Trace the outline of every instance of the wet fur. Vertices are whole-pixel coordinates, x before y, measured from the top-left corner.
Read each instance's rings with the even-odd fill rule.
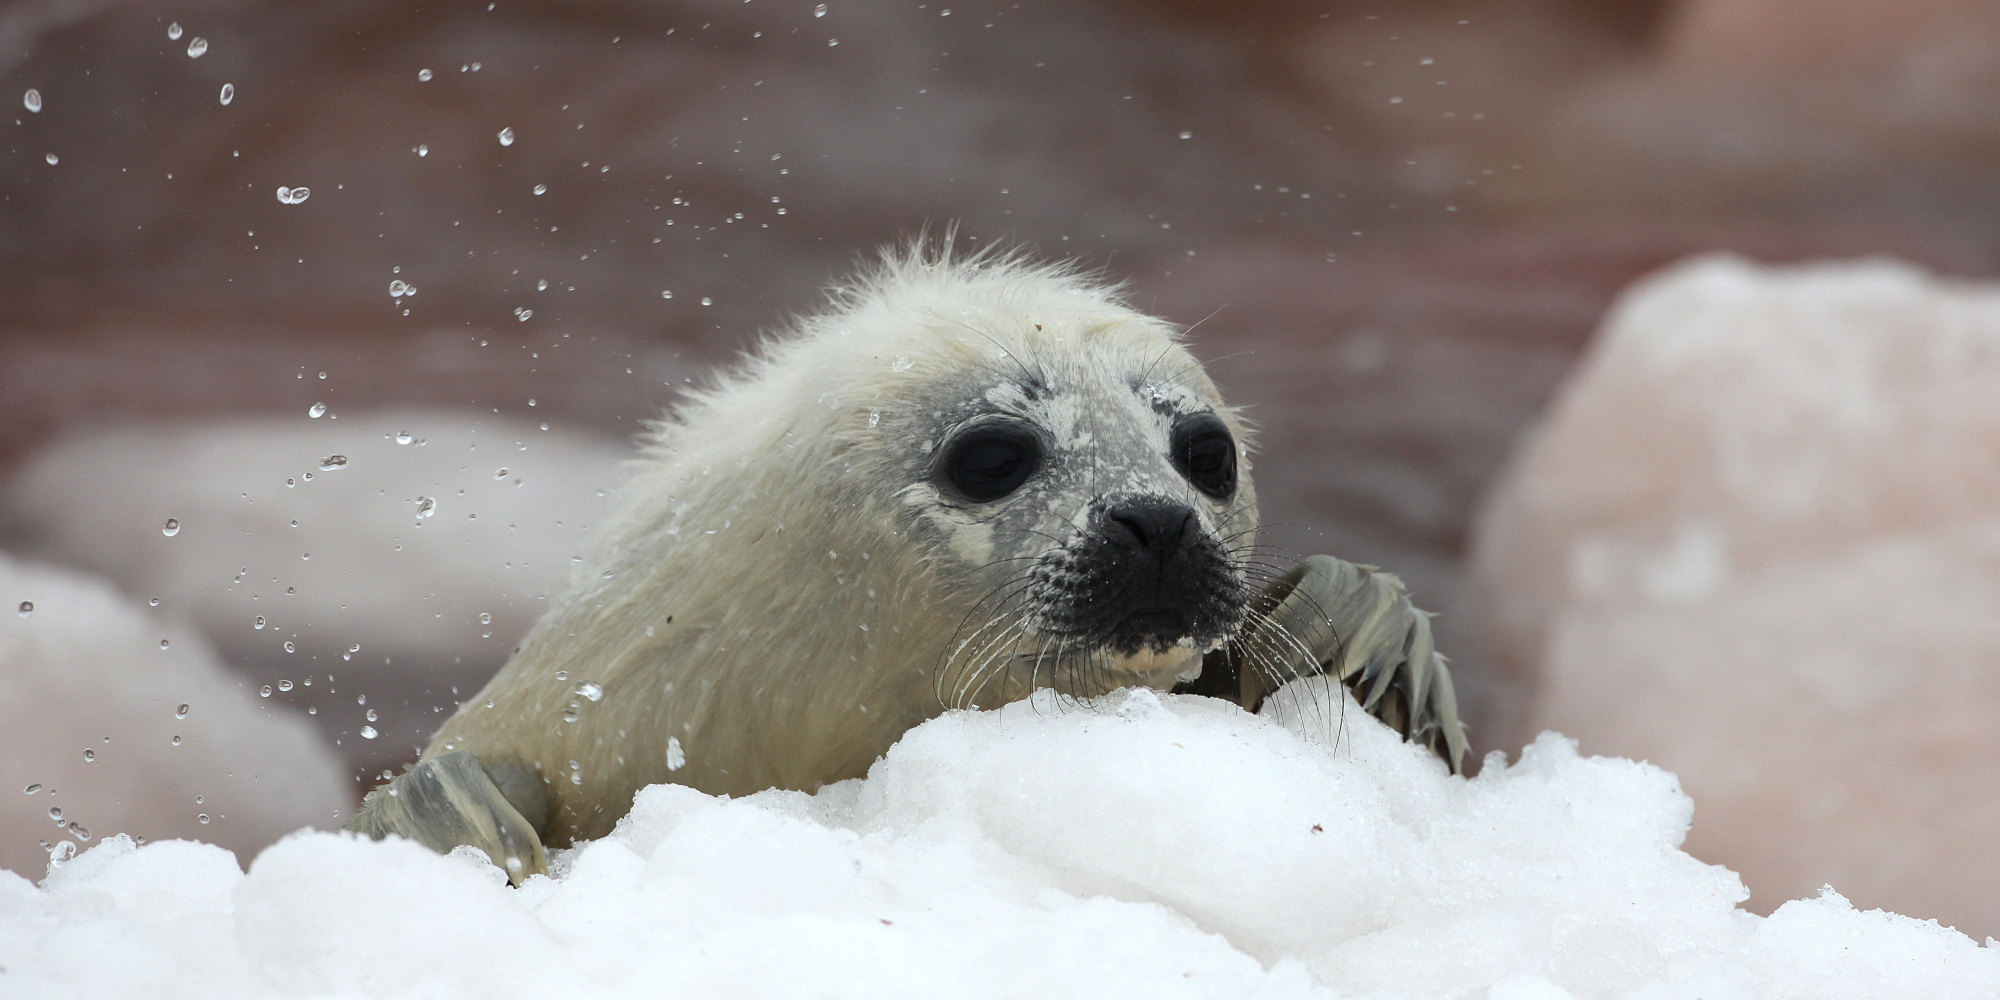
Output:
[[[439,731],[424,757],[469,749],[494,772],[539,777],[548,791],[544,838],[552,847],[607,833],[642,786],[664,780],[737,796],[770,787],[805,789],[859,775],[905,731],[949,706],[998,705],[1041,685],[1083,697],[1134,683],[1165,689],[1197,668],[1201,654],[1242,623],[1220,614],[1202,643],[1162,649],[1100,650],[1050,629],[1049,553],[1074,544],[1104,496],[1168,492],[1191,505],[1227,560],[1217,584],[1247,598],[1256,513],[1245,430],[1169,325],[1131,310],[1115,290],[1073,270],[991,253],[962,261],[915,251],[891,255],[855,284],[834,291],[828,311],[800,321],[651,427],[616,516],[603,528],[573,590],[541,620],[515,657]],[[1067,455],[1007,517],[939,495],[928,471],[949,429],[991,410],[1036,412]],[[1221,416],[1237,440],[1240,488],[1226,503],[1199,497],[1167,465],[1160,431],[1176,414],[1203,407]]]

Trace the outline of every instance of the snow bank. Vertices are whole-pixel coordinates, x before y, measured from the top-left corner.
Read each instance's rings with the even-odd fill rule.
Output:
[[[356,788],[302,716],[280,710],[223,667],[205,641],[146,599],[120,594],[104,582],[77,572],[18,561],[0,553],[0,867],[39,875],[50,857],[43,845],[87,846],[97,837],[122,832],[158,838],[196,836],[247,854],[304,824],[328,821],[337,811],[350,809]]]
[[[320,710],[317,722],[369,771],[406,759],[429,735],[456,699],[483,684],[545,608],[547,595],[564,588],[589,526],[610,506],[609,492],[630,449],[599,436],[543,430],[535,423],[472,410],[342,411],[336,407],[321,413],[172,425],[130,425],[71,433],[34,454],[8,485],[0,515],[38,557],[91,569],[189,619],[259,684],[318,677],[321,687],[280,692],[273,700]],[[347,695],[337,703],[324,696],[330,674]]]
[[[2000,772],[1991,765],[2000,748],[2000,616],[2000,285],[1949,282],[1888,260],[1776,268],[1716,255],[1678,265],[1628,291],[1533,440],[1490,500],[1476,535],[1476,575],[1492,599],[1503,647],[1522,675],[1541,677],[1533,723],[1577,736],[1586,750],[1649,759],[1676,772],[1703,811],[1690,850],[1742,872],[1762,907],[1832,882],[1859,902],[1942,919],[1974,934],[2000,934]]]
[[[194,843],[104,844],[53,870],[44,887],[0,874],[0,991],[10,996],[810,996],[1477,997],[1546,1000],[1568,997],[1991,997],[2000,987],[2000,954],[1936,924],[1851,908],[1836,894],[1789,904],[1767,919],[1738,910],[1739,880],[1678,850],[1692,810],[1670,774],[1626,760],[1580,758],[1564,739],[1544,736],[1511,767],[1494,762],[1475,780],[1456,779],[1348,704],[1339,753],[1219,702],[1141,692],[1117,694],[1089,712],[1044,701],[938,719],[911,732],[866,777],[809,795],[771,791],[731,802],[674,786],[649,787],[613,835],[557,856],[556,874],[515,890],[478,860],[328,833],[301,833],[265,851],[243,874],[222,850]]]

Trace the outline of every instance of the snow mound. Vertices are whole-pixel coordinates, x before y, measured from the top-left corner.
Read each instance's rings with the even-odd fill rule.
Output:
[[[1889,260],[1772,267],[1717,254],[1682,263],[1636,285],[1623,297],[1543,425],[1490,499],[1476,534],[1475,564],[1513,668],[1540,681],[1532,723],[1576,736],[1587,751],[1649,759],[1676,772],[1703,810],[1691,850],[1741,872],[1761,908],[1832,882],[1859,902],[1938,918],[1976,934],[2000,933],[2000,866],[1991,847],[2000,822],[2000,731],[1991,722],[2000,703],[2000,461],[2000,284],[1950,281]]]
[[[1314,997],[1511,998],[1991,997],[2000,987],[2000,954],[1937,924],[1853,909],[1831,892],[1761,918],[1736,908],[1745,893],[1737,877],[1678,850],[1692,811],[1671,774],[1632,761],[1579,757],[1565,739],[1544,735],[1512,767],[1495,760],[1474,780],[1457,779],[1348,704],[1338,751],[1217,701],[1128,691],[1084,711],[1045,700],[937,719],[912,731],[864,778],[808,794],[772,791],[728,801],[669,784],[647,788],[612,835],[557,855],[555,874],[514,890],[477,858],[323,832],[304,832],[267,849],[244,874],[221,849],[193,843],[103,844],[54,869],[43,887],[0,874],[0,991],[10,996],[351,996]]]
[[[609,495],[630,448],[599,436],[540,429],[535,423],[478,411],[396,410],[344,413],[334,409],[312,416],[241,418],[189,424],[115,426],[70,433],[33,454],[5,491],[4,515],[40,557],[96,570],[135,592],[170,596],[241,667],[283,666],[292,673],[333,669],[351,677],[399,678],[416,667],[477,682],[491,672],[544,609],[548,592],[564,588],[589,526],[610,507]]]
[[[303,824],[324,821],[351,807],[356,788],[304,718],[259,698],[248,683],[227,670],[201,638],[149,600],[120,594],[103,581],[78,572],[19,561],[0,553],[0,868],[40,874],[50,857],[43,842],[67,850],[119,831],[158,838],[196,836],[249,853]]]

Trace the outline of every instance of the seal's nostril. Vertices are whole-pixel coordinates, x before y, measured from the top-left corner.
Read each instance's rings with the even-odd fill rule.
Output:
[[[1109,523],[1123,529],[1137,550],[1164,556],[1181,549],[1189,538],[1189,528],[1195,518],[1194,510],[1186,506],[1166,499],[1149,497],[1125,501],[1107,510],[1104,516]]]

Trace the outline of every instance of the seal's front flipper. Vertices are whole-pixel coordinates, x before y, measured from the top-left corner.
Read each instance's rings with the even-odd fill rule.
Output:
[[[1467,743],[1445,657],[1435,651],[1428,614],[1412,606],[1399,577],[1321,554],[1301,562],[1252,599],[1250,620],[1236,640],[1205,656],[1201,677],[1175,690],[1227,698],[1255,712],[1271,692],[1288,680],[1326,674],[1346,684],[1364,708],[1414,742],[1422,743],[1443,758],[1454,773],[1461,773]]]
[[[531,875],[547,872],[546,851],[529,813],[545,819],[545,791],[531,775],[516,775],[504,768],[493,774],[470,752],[459,750],[422,762],[366,795],[360,812],[347,828],[377,840],[392,834],[412,839],[443,854],[465,844],[479,849],[506,871],[510,882],[518,885]]]

